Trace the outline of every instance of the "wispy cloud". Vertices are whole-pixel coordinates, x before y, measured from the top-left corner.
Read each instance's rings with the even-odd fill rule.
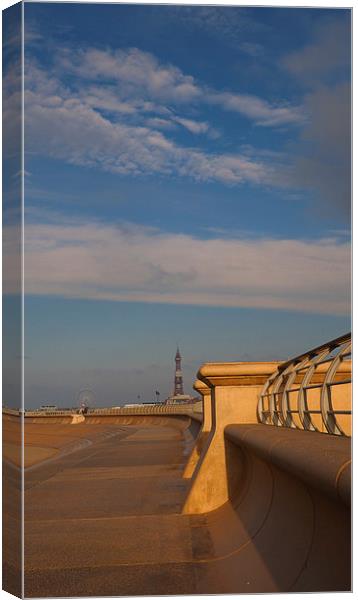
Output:
[[[177,117],[173,117],[173,120],[189,131],[194,134],[201,134],[206,133],[211,129],[208,123],[186,118],[179,117],[175,116]]]
[[[170,7],[166,14],[167,18],[171,15],[175,20],[185,22],[185,26],[198,31],[203,31],[215,40],[216,43],[227,45],[236,50],[242,43],[244,38],[251,37],[253,33],[268,31],[269,27],[253,17],[252,11],[240,7],[226,6],[215,6],[184,6]]]
[[[326,21],[318,30],[310,43],[285,57],[281,61],[285,76],[289,74],[302,84],[303,99],[301,103],[267,99],[235,90],[214,89],[173,65],[161,62],[153,55],[137,49],[64,48],[55,53],[51,75],[32,60],[26,66],[27,82],[26,103],[27,151],[62,159],[70,163],[128,175],[159,174],[163,176],[186,177],[198,181],[216,181],[231,185],[247,183],[313,191],[328,207],[349,212],[350,202],[350,105],[349,72],[341,72],[342,80],[333,77],[336,72],[349,64],[349,45],[345,36],[346,28],[341,23]],[[211,115],[220,110],[236,113],[258,127],[272,128],[295,127],[296,145],[292,140],[286,156],[273,156],[254,149],[248,152],[241,149],[227,152],[223,143],[214,148],[203,141],[221,135],[208,119],[208,111]],[[209,12],[217,26],[217,18],[227,20],[229,12]],[[177,136],[180,128],[191,134],[191,139]],[[205,11],[194,12],[192,18],[201,20]]]
[[[305,115],[304,110],[300,107],[293,107],[287,104],[286,106],[282,103],[279,105],[273,105],[255,96],[250,95],[238,94],[225,92],[221,93],[213,93],[208,96],[208,101],[219,105],[226,110],[238,112],[253,120],[257,125],[264,126],[276,126],[292,124],[302,124],[305,119]]]
[[[176,130],[178,125],[179,125],[194,135],[205,134],[213,138],[218,137],[220,134],[206,122],[182,117],[173,114],[168,116],[168,118],[153,117],[146,120],[146,125],[155,129],[172,130]]]
[[[148,119],[147,118],[146,124],[150,127],[155,129],[172,130],[177,128],[176,124],[171,120],[158,117],[152,117]]]
[[[255,58],[258,57],[263,57],[265,52],[265,48],[263,45],[256,42],[242,42],[239,47],[242,51],[250,56]]]
[[[339,243],[335,238],[313,241],[232,238],[218,237],[208,239],[200,239],[189,235],[171,234],[129,224],[114,226],[94,222],[86,224],[63,222],[54,214],[50,220],[49,214],[46,222],[28,224],[25,233],[25,289],[27,294],[52,295],[79,298],[239,307],[275,308],[333,314],[345,314],[349,306],[349,244]]]
[[[281,185],[283,179],[278,169],[273,168],[269,161],[263,157],[255,159],[252,155],[209,153],[199,148],[181,146],[158,130],[147,126],[114,119],[94,108],[91,98],[89,103],[84,93],[77,94],[70,90],[54,77],[49,77],[39,67],[32,65],[28,70],[28,85],[26,97],[26,150],[65,160],[73,164],[100,168],[111,172],[136,175],[147,174],[157,174],[189,177],[198,181],[218,181],[228,184],[235,184],[245,182],[269,185]],[[174,117],[167,111],[170,120],[175,121],[197,133],[206,131],[208,127],[206,123],[189,119]]]
[[[300,124],[304,117],[301,107],[291,106],[286,102],[272,104],[256,96],[210,89],[196,80],[190,75],[185,74],[178,68],[169,64],[162,64],[152,55],[135,48],[124,50],[107,50],[91,49],[75,51],[63,50],[59,58],[60,67],[82,79],[92,81],[100,80],[107,83],[121,83],[121,94],[130,97],[138,95],[144,95],[156,101],[169,102],[179,105],[189,103],[212,103],[224,109],[239,113],[252,120],[259,125],[274,126],[286,124]]]
[[[153,55],[135,48],[124,50],[103,50],[88,48],[89,49],[76,51],[63,49],[58,59],[61,67],[68,73],[72,73],[81,78],[93,81],[119,82],[126,87],[121,92],[130,95],[135,94],[139,89],[152,98],[178,103],[191,101],[201,95],[201,91],[195,82],[192,76],[183,74],[181,70],[171,64],[163,65]]]
[[[19,51],[12,60],[7,64],[3,74],[3,93],[2,98],[3,122],[4,158],[14,158],[19,162],[19,157],[21,153],[21,102],[22,98],[21,93],[22,92],[21,57]]]

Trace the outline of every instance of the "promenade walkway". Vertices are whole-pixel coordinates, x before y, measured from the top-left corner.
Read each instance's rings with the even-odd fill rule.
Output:
[[[189,593],[195,589],[195,575],[193,561],[200,545],[199,537],[193,533],[193,522],[202,520],[180,515],[188,484],[182,477],[182,472],[193,437],[188,429],[189,419],[171,419],[167,425],[143,425],[139,426],[108,424],[96,436],[88,446],[29,470],[26,474],[25,511],[25,596],[54,596]],[[92,437],[91,425],[76,425],[71,430],[87,429],[87,436]],[[56,425],[39,425],[44,430]],[[205,527],[201,534],[205,539]]]
[[[111,595],[184,594],[335,590],[348,588],[350,577],[350,550],[346,543],[350,529],[349,499],[340,487],[338,497],[326,494],[318,477],[313,482],[290,471],[284,463],[289,453],[285,450],[275,458],[273,450],[282,439],[288,448],[298,446],[301,456],[310,455],[311,462],[317,459],[313,442],[320,444],[317,437],[324,436],[334,471],[349,453],[349,440],[312,432],[283,431],[264,425],[233,426],[227,430],[226,451],[230,465],[229,482],[229,500],[215,510],[198,514],[182,514],[191,481],[182,475],[199,424],[184,417],[159,418],[157,425],[153,416],[146,426],[144,418],[138,424],[124,425],[110,422],[104,425],[82,424],[70,428],[79,432],[87,430],[88,445],[28,469],[25,476],[25,593],[27,597]],[[260,440],[270,438],[268,452],[259,450]],[[42,424],[44,435],[46,429],[57,426]]]
[[[351,590],[351,358],[350,335],[342,336],[285,362],[207,363],[200,368],[194,388],[203,397],[200,405],[173,407],[143,407],[113,410],[104,409],[88,411],[85,416],[62,411],[46,414],[3,411],[4,448],[5,578],[7,587],[18,593],[20,569],[19,505],[21,484],[18,451],[20,424],[24,419],[25,443],[25,597],[92,596],[345,591]]]

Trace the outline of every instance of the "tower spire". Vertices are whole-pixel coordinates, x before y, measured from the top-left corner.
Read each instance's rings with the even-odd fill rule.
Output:
[[[175,357],[175,365],[174,388],[174,396],[181,395],[185,394],[184,393],[183,388],[183,379],[181,365],[181,360],[182,358],[180,352],[178,344],[177,347],[177,351]]]

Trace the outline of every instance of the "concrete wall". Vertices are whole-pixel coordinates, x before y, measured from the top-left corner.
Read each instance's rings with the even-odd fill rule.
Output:
[[[227,458],[225,449],[224,430],[229,423],[257,423],[257,406],[259,395],[266,380],[277,368],[278,362],[266,362],[264,363],[214,363],[206,364],[198,371],[198,379],[207,386],[201,390],[205,393],[204,412],[204,422],[212,426],[205,433],[203,448],[197,449],[198,456],[195,463],[195,457],[191,457],[191,461],[187,466],[185,473],[192,474],[192,481],[191,488],[182,512],[192,514],[201,513],[213,510],[229,500],[229,485],[226,466]]]
[[[202,429],[184,471],[184,477],[191,477],[191,487],[183,509],[184,514],[199,514],[214,510],[229,500],[230,477],[235,479],[235,466],[231,459],[225,440],[225,430],[228,425],[237,424],[255,424],[259,423],[258,402],[264,385],[278,370],[279,362],[239,362],[235,363],[208,363],[203,365],[198,372],[198,379],[193,388],[203,396],[204,417]],[[332,387],[332,406],[338,410],[349,410],[351,399],[350,382]],[[320,388],[307,389],[307,399],[311,410],[320,410],[319,398]],[[318,366],[311,382],[315,385],[323,383],[330,364],[325,363]],[[339,366],[334,381],[347,381],[351,368],[351,362],[347,361]],[[345,428],[344,431],[350,432],[350,415],[344,414],[337,417]],[[329,441],[324,435],[316,438],[323,452]],[[292,383],[292,387],[299,386],[304,374],[298,373],[296,378]],[[283,428],[275,427],[279,440]],[[291,407],[295,408],[295,396],[291,399]],[[316,414],[316,422],[323,419],[320,414]],[[270,429],[264,429],[268,437]]]
[[[183,510],[183,514],[204,518],[209,529],[212,542],[218,557],[215,566],[203,566],[201,576],[202,590],[207,593],[347,591],[351,589],[351,542],[350,538],[351,464],[351,443],[348,437],[258,423],[257,403],[264,384],[280,363],[212,363],[201,366],[195,388],[203,397],[204,419],[202,428],[183,475],[192,479]],[[341,406],[347,406],[347,393],[343,385],[335,387]],[[322,380],[323,366],[315,378],[314,384]],[[345,365],[337,376],[344,378],[348,375]]]

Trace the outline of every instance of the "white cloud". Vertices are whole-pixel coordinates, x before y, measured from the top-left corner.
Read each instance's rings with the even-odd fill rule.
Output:
[[[209,124],[205,122],[196,121],[191,119],[183,118],[179,117],[175,116],[177,117],[173,117],[173,120],[181,125],[186,129],[192,133],[195,134],[203,134],[208,132],[209,130]]]
[[[100,109],[108,111],[112,113],[126,114],[129,115],[136,113],[140,108],[133,102],[128,102],[121,101],[115,91],[109,87],[92,86],[87,89],[84,94],[80,94],[81,100],[86,102],[90,106],[95,109]]]
[[[240,307],[275,308],[333,314],[345,314],[349,308],[350,253],[349,244],[340,244],[334,239],[324,239],[315,241],[217,238],[213,239],[199,239],[188,235],[168,234],[127,224],[116,227],[95,222],[86,224],[62,222],[54,214],[51,221],[39,224],[29,223],[25,229],[25,289],[27,294],[40,294],[80,298]]]
[[[26,152],[35,152],[64,160],[73,164],[96,167],[113,172],[134,175],[159,173],[165,175],[186,176],[198,181],[219,181],[229,184],[244,182],[271,184],[280,184],[282,177],[263,159],[255,160],[254,156],[222,154],[209,154],[202,150],[180,146],[157,130],[146,126],[133,124],[110,118],[94,108],[91,95],[89,103],[85,94],[76,95],[54,78],[49,78],[35,65],[29,72],[29,79],[26,97]],[[186,119],[185,126],[197,130],[206,128],[205,124]]]
[[[197,181],[218,181],[231,185],[247,182],[254,184],[317,190],[323,200],[328,199],[330,207],[341,203],[349,210],[350,189],[349,185],[350,159],[349,144],[350,110],[348,85],[340,84],[335,87],[318,86],[306,96],[303,106],[294,106],[284,102],[270,102],[253,95],[209,89],[173,65],[160,63],[154,56],[136,49],[118,50],[89,49],[62,50],[55,61],[51,77],[33,62],[27,63],[26,122],[27,151],[48,155],[74,164],[99,168],[108,171],[132,175],[149,174],[189,177]],[[300,125],[302,146],[296,148],[291,144],[289,156],[279,158],[260,151],[228,153],[207,151],[199,146],[203,135],[214,138],[220,135],[198,112],[205,104],[243,115],[259,126],[270,127]],[[308,48],[314,49],[314,73],[326,73],[327,61],[323,64],[328,33],[336,30],[325,27]],[[179,125],[196,135],[196,147],[180,145],[174,140]],[[287,69],[296,76],[299,52],[284,61]],[[341,65],[346,54],[344,49],[338,50],[335,65]],[[342,31],[339,27],[335,45],[343,46]],[[305,48],[301,51],[304,62],[309,53]]]
[[[180,69],[172,65],[163,65],[151,54],[133,48],[126,50],[119,49],[115,51],[94,49],[81,50],[76,52],[69,50],[63,50],[60,61],[61,66],[68,72],[73,73],[78,77],[93,81],[97,80],[111,82],[120,82],[122,86],[126,86],[123,91],[131,95],[139,89],[146,92],[151,98],[177,102],[189,102],[202,94],[195,83],[193,77],[183,74]]]
[[[192,76],[184,74],[180,69],[172,65],[163,65],[152,55],[135,48],[130,49],[112,51],[108,50],[88,49],[75,52],[67,50],[62,51],[60,62],[61,68],[87,81],[100,81],[110,85],[120,84],[120,93],[126,97],[141,96],[145,95],[154,100],[162,102],[170,102],[177,105],[191,103],[213,103],[224,109],[240,113],[253,120],[259,125],[272,126],[291,124],[300,124],[304,118],[301,107],[291,107],[288,103],[272,104],[256,96],[224,92],[209,89],[195,80]]]
[[[21,93],[22,89],[21,80],[21,60],[15,60],[9,66],[3,76],[2,114],[3,132],[3,140],[4,158],[15,158],[19,163],[21,152],[21,106],[22,98]]]
[[[226,92],[219,93],[217,92],[208,95],[208,101],[219,105],[225,109],[240,113],[253,120],[257,125],[266,126],[275,126],[293,124],[300,124],[304,122],[305,118],[305,114],[302,108],[298,107],[294,107],[287,105],[271,105],[267,102],[255,96],[249,95],[237,94]]]
[[[165,135],[165,131],[175,133],[174,125],[179,125],[194,134],[218,138],[218,132],[206,120],[184,116],[173,109],[173,105],[183,107],[197,103],[217,104],[222,108],[239,112],[261,125],[278,125],[298,122],[302,116],[296,108],[273,106],[257,97],[209,91],[172,65],[163,65],[154,57],[137,49],[121,50],[70,50],[63,49],[55,61],[51,76],[32,60],[26,64],[26,151],[61,159],[76,165],[96,167],[106,171],[130,175],[150,174],[189,177],[197,181],[218,181],[232,185],[244,182],[268,185],[287,185],[287,175],[281,163],[272,165],[272,158],[237,153],[233,154],[208,152],[204,149],[180,145]]]
[[[181,117],[173,114],[170,116],[170,120],[157,117],[150,118],[146,120],[146,125],[147,125],[156,129],[171,130],[177,129],[178,124],[191,133],[196,135],[201,134],[206,134],[210,137],[218,137],[218,132],[209,126],[210,125],[206,122]]]
[[[174,122],[170,120],[161,118],[159,117],[154,117],[146,120],[146,124],[150,127],[157,129],[171,130],[176,129],[176,126]]]

